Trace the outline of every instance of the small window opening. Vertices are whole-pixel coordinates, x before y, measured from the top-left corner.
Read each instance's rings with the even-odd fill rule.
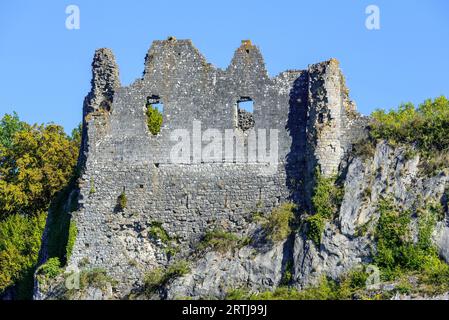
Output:
[[[145,187],[143,186],[145,185],[141,184],[138,186],[142,189]]]
[[[241,97],[237,102],[237,113],[238,119],[237,124],[240,129],[244,131],[248,130],[254,127],[254,118],[253,113],[254,109],[253,105],[253,101],[251,98],[247,97]]]
[[[159,96],[156,95],[152,95],[147,98],[146,107],[147,124],[148,128],[152,135],[156,135],[160,132],[163,120],[163,109],[164,107],[161,101]]]

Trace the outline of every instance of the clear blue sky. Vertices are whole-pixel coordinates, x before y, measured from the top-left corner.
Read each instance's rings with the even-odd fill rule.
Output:
[[[68,133],[80,122],[83,99],[89,90],[91,73],[90,65],[94,50],[101,47],[109,47],[114,51],[120,68],[121,82],[126,85],[142,75],[145,54],[152,41],[172,35],[178,38],[190,38],[207,59],[217,67],[226,68],[241,39],[250,39],[259,46],[264,56],[269,74],[273,76],[286,69],[304,69],[310,64],[334,57],[340,60],[352,97],[356,102],[360,112],[367,114],[376,108],[390,108],[407,101],[418,103],[429,97],[435,97],[443,94],[449,96],[449,1],[398,1],[363,0],[277,1],[167,1],[98,1],[8,1],[2,0],[0,4],[0,116],[15,110],[24,121],[42,123],[53,122],[63,125]],[[381,30],[365,29],[365,7],[375,3],[380,9]],[[65,29],[65,7],[74,3],[80,7],[80,30]]]

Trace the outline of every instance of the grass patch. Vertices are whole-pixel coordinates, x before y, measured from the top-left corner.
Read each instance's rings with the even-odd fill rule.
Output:
[[[188,262],[184,260],[180,260],[172,264],[166,268],[159,267],[152,270],[145,275],[144,282],[144,293],[148,296],[150,296],[170,281],[178,277],[188,274],[190,271],[190,267]]]
[[[94,287],[103,290],[107,288],[108,284],[112,285],[116,285],[117,281],[108,275],[105,269],[101,268],[92,268],[94,269],[85,270],[81,271],[80,276],[80,288],[81,290],[85,289],[89,287]]]
[[[284,203],[279,206],[273,209],[271,213],[265,220],[262,225],[266,233],[268,239],[273,242],[279,242],[284,240],[291,234],[292,230],[292,224],[295,219],[295,215],[296,205],[292,203]]]
[[[280,286],[273,291],[255,292],[251,292],[244,289],[237,289],[231,290],[227,293],[226,298],[228,300],[345,300],[352,299],[363,290],[368,275],[362,270],[354,270],[346,275],[339,281],[335,281],[326,277],[322,277],[318,284],[319,285],[309,287],[303,290],[298,290],[294,288],[286,286]]]
[[[228,252],[228,251],[233,249],[237,249],[249,244],[250,240],[249,238],[242,238],[237,235],[233,233],[218,229],[207,232],[199,243],[197,247],[198,250],[203,251],[209,249],[222,253]]]

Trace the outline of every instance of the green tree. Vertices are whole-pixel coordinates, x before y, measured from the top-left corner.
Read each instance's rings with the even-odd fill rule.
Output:
[[[29,126],[26,123],[21,121],[15,111],[12,115],[6,114],[4,116],[0,121],[0,145],[4,146],[4,147],[8,148],[12,145],[12,141],[15,133],[23,130]]]
[[[70,140],[64,132],[61,126],[51,124],[46,126],[42,125],[27,126],[25,130],[19,131],[14,134],[10,147],[0,146],[0,178],[0,218],[16,213],[28,215],[32,215],[47,210],[52,197],[67,183],[71,176],[76,162],[78,151],[78,143],[76,139]]]
[[[80,127],[74,130],[71,137],[65,134],[62,127],[54,124],[44,125],[29,125],[20,121],[16,113],[12,115],[5,115],[0,122],[0,293],[10,286],[15,285],[18,299],[30,298],[33,286],[33,274],[37,261],[43,231],[49,206],[55,195],[67,185],[73,174],[76,163],[80,141]]]

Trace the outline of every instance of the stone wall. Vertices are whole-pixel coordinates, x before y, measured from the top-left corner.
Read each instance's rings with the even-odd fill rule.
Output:
[[[112,52],[107,49],[98,49],[94,55],[92,89],[86,98],[83,109],[84,123],[81,155],[83,171],[80,181],[80,210],[73,215],[78,227],[78,236],[68,266],[76,269],[82,260],[93,266],[105,268],[111,276],[119,280],[118,290],[121,296],[141,284],[144,272],[168,261],[162,245],[149,237],[148,232],[152,222],[160,222],[171,237],[176,239],[182,252],[186,252],[206,231],[218,227],[244,235],[250,214],[255,211],[269,212],[282,202],[289,201],[302,205],[310,190],[311,173],[317,164],[325,175],[336,172],[342,159],[349,148],[363,133],[365,124],[350,100],[337,61],[333,60],[309,66],[307,70],[290,70],[273,77],[268,76],[261,53],[249,40],[242,41],[226,71],[216,68],[207,62],[190,41],[171,38],[164,41],[154,41],[146,56],[143,77],[127,87],[120,87],[117,67]],[[192,155],[185,163],[172,163],[170,156],[174,143],[169,137],[175,129],[187,129],[193,133],[194,121],[200,121],[202,132],[211,127],[222,132],[227,129],[235,129],[235,135],[244,140],[245,152],[249,147],[249,136],[260,129],[278,129],[278,159],[273,171],[267,170],[267,164],[252,158],[247,161],[229,160],[223,155],[211,161],[204,161],[197,153],[197,146],[191,143]],[[145,105],[149,98],[163,103],[163,124],[159,135],[151,135],[146,124]],[[239,129],[237,103],[250,98],[254,103],[254,128],[243,131]],[[124,191],[129,203],[124,210],[117,209],[117,197]]]

